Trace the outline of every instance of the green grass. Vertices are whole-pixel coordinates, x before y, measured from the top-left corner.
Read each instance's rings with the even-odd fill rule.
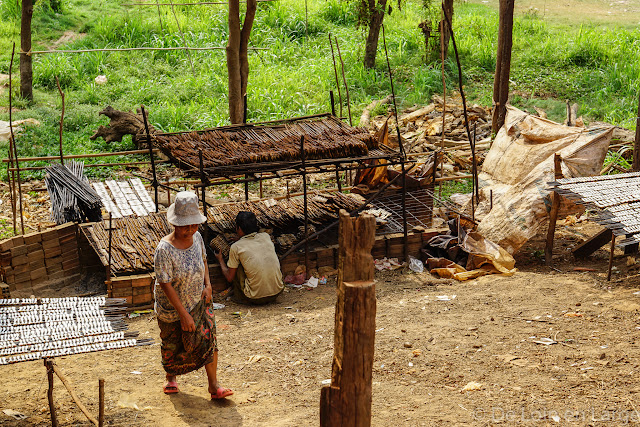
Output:
[[[67,97],[64,130],[64,150],[67,154],[135,149],[130,139],[111,144],[88,140],[96,127],[109,121],[97,113],[107,105],[131,111],[143,103],[149,110],[151,122],[160,131],[178,131],[228,124],[226,64],[224,50],[193,52],[194,74],[184,51],[120,53],[112,52],[35,56],[34,61],[34,103],[14,98],[14,106],[23,109],[14,114],[14,119],[33,117],[43,124],[29,129],[17,139],[21,156],[54,155],[58,153],[58,128],[61,105],[55,82],[57,76]],[[367,71],[362,65],[365,34],[354,26],[356,18],[354,7],[341,0],[309,0],[309,19],[306,23],[303,1],[284,0],[259,4],[250,46],[269,49],[251,52],[248,94],[248,120],[259,121],[330,111],[329,90],[337,93],[327,34],[338,36],[350,93],[352,114],[355,124],[363,108],[373,100],[385,97],[391,91],[381,39],[376,69]],[[531,111],[534,105],[547,110],[551,119],[563,120],[565,99],[581,104],[580,114],[589,120],[602,120],[633,128],[638,90],[640,29],[549,23],[533,12],[516,17],[511,78],[512,104]],[[162,26],[155,8],[127,8],[115,0],[64,0],[61,13],[56,13],[42,0],[34,13],[34,49],[46,49],[67,29],[87,34],[59,48],[78,49],[149,46],[163,47],[183,45],[170,8],[162,8]],[[423,38],[417,26],[424,16],[418,1],[411,1],[385,18],[387,42],[399,107],[429,103],[431,95],[442,91],[439,63],[425,60]],[[463,67],[465,89],[470,101],[490,105],[496,48],[497,12],[486,6],[474,4],[456,4],[454,27]],[[227,37],[225,6],[175,8],[189,46],[225,46]],[[16,0],[0,0],[0,73],[8,73],[11,42],[19,42],[19,20],[11,9]],[[457,90],[457,73],[452,49],[446,64],[448,91]],[[8,120],[6,90],[0,101],[0,120]],[[108,77],[107,85],[95,85],[94,78],[102,73]],[[0,153],[8,148],[0,144]]]

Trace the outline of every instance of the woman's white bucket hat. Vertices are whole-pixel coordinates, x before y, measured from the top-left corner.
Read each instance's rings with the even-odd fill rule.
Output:
[[[205,216],[201,214],[198,205],[198,198],[196,194],[188,191],[183,191],[178,193],[177,194],[174,203],[170,205],[167,211],[167,219],[169,223],[175,226],[184,226],[204,223],[207,219]]]

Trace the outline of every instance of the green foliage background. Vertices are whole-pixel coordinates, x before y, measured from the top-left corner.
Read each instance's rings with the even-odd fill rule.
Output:
[[[185,51],[113,52],[38,55],[34,57],[34,102],[30,104],[18,98],[17,55],[14,64],[14,106],[21,109],[13,114],[14,119],[33,117],[42,122],[42,126],[29,128],[18,140],[21,156],[56,154],[61,103],[55,83],[57,75],[67,98],[64,131],[64,153],[111,151],[135,148],[129,139],[113,144],[88,140],[94,129],[108,121],[97,113],[107,105],[128,111],[143,104],[149,109],[152,123],[158,130],[173,131],[204,128],[227,124],[227,76],[224,50],[192,52],[196,72],[192,73]],[[330,111],[329,93],[336,86],[328,38],[330,33],[338,38],[345,66],[355,124],[365,105],[391,93],[381,39],[376,69],[366,70],[362,65],[366,32],[355,27],[358,17],[354,2],[339,0],[309,0],[307,15],[304,2],[296,0],[260,2],[250,46],[267,49],[251,52],[248,94],[249,121],[261,121]],[[579,103],[586,120],[603,120],[627,127],[634,127],[640,69],[640,30],[633,28],[553,24],[533,12],[518,15],[515,20],[511,78],[512,104],[529,110],[535,105],[547,110],[551,119],[562,120],[565,98]],[[122,6],[129,0],[44,0],[37,2],[33,28],[34,49],[48,49],[66,30],[87,34],[57,49],[82,49],[150,46],[174,47],[183,45],[171,8],[162,6],[159,19],[157,8]],[[420,0],[408,1],[385,18],[388,50],[400,107],[428,104],[432,94],[442,92],[440,66],[425,49],[418,23],[431,18]],[[471,101],[490,106],[498,20],[497,12],[485,5],[467,3],[455,5],[454,29],[462,60],[465,89]],[[177,6],[175,11],[189,47],[226,46],[227,20],[225,5]],[[19,47],[19,9],[15,0],[0,0],[0,73],[9,73],[12,41]],[[448,90],[457,89],[457,75],[452,49],[445,65]],[[8,93],[5,89],[0,100],[0,120],[7,120]],[[109,79],[106,85],[96,85],[94,78],[103,74]]]

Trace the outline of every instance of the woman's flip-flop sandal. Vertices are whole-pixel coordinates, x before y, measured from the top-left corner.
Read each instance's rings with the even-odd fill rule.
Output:
[[[179,390],[177,382],[171,381],[166,384],[163,388],[164,393],[167,394],[174,394],[179,392]]]
[[[225,398],[234,394],[234,393],[231,389],[227,389],[219,386],[215,393],[211,393],[211,398],[212,400],[221,399]]]

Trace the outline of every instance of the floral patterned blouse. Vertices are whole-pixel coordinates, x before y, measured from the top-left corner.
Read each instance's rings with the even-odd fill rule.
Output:
[[[160,286],[159,283],[171,283],[185,309],[190,312],[200,300],[204,285],[205,264],[206,254],[203,239],[198,231],[193,236],[193,245],[186,249],[178,249],[165,240],[161,240],[156,249],[154,257],[154,267],[156,276],[155,289],[155,309],[158,319],[164,322],[172,322],[179,321],[179,315]]]

